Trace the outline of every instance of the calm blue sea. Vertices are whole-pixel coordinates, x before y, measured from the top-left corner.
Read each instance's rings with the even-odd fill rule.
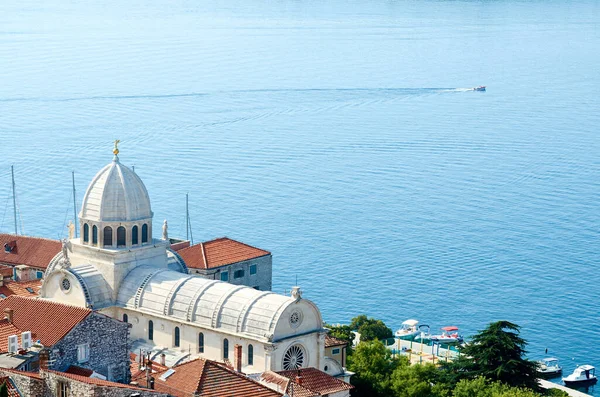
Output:
[[[463,1],[279,0],[275,1],[107,0],[100,2],[11,0],[0,2],[0,231],[13,231],[9,165],[15,165],[20,233],[56,238],[66,235],[65,223],[72,218],[71,171],[75,169],[78,206],[91,176],[112,159],[112,140],[121,139],[121,162],[134,166],[150,191],[157,228],[167,218],[172,235],[185,236],[185,193],[189,193],[194,242],[226,235],[274,252],[274,290],[282,292],[298,282],[308,298],[318,303],[327,322],[345,322],[361,312],[383,319],[395,329],[406,318],[416,318],[434,327],[458,324],[467,336],[501,318],[521,324],[532,358],[543,358],[545,349],[562,360],[567,372],[583,362],[600,367],[600,232],[600,76],[600,3],[596,1]],[[476,85],[488,85],[487,93],[463,90]]]

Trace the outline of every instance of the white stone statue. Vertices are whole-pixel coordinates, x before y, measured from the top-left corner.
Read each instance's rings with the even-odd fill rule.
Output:
[[[70,266],[70,261],[68,257],[68,241],[67,239],[63,239],[62,242],[62,252],[63,256],[62,261],[62,265],[65,269],[66,268]]]
[[[68,239],[70,240],[74,238],[75,226],[73,222],[72,223],[72,219],[67,226],[68,228]]]
[[[168,235],[168,227],[167,220],[164,220],[164,222],[162,228],[162,240],[168,241],[169,240]]]

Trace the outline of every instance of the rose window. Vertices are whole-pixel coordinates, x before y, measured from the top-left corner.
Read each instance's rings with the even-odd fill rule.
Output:
[[[288,349],[284,355],[283,360],[283,370],[295,370],[303,367],[305,363],[306,359],[306,354],[303,348],[299,345],[293,345]]]
[[[61,282],[61,286],[64,291],[68,291],[69,290],[71,286],[70,282],[67,278],[63,278]]]
[[[289,319],[290,325],[293,328],[297,328],[300,324],[302,321],[302,315],[300,311],[296,311],[292,312]]]

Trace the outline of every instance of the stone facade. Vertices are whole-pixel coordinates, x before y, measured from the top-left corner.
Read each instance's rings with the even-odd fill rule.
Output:
[[[14,384],[22,395],[24,397],[42,397],[44,394],[44,385],[42,380],[38,377],[33,374],[23,374],[16,371],[10,371],[0,368],[0,375],[10,377]]]
[[[43,394],[35,395],[32,394],[31,397],[43,396],[44,397],[54,397],[58,395],[58,391],[62,383],[67,385],[69,390],[69,396],[86,397],[129,397],[133,395],[141,397],[168,397],[167,394],[140,388],[135,388],[104,385],[100,385],[76,380],[62,374],[53,372],[48,372],[44,371],[42,374],[44,389]]]
[[[225,281],[235,285],[245,285],[263,291],[271,291],[272,287],[272,255],[269,254],[264,256],[215,268],[205,269],[189,268],[190,274],[197,274],[205,278]],[[251,274],[251,266],[255,266],[256,273]],[[240,275],[240,271],[244,273],[242,277],[235,277]],[[227,271],[227,276],[221,276]]]
[[[76,326],[61,340],[50,349],[50,369],[64,371],[71,365],[90,369],[104,376],[111,381],[123,383],[128,383],[130,379],[129,358],[129,324],[111,318],[102,314],[94,312]],[[89,344],[89,360],[82,362],[78,359],[78,345]]]

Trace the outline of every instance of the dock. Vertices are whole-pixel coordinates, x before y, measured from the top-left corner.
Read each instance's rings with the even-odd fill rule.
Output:
[[[563,386],[546,380],[541,380],[540,378],[539,383],[542,388],[547,390],[552,389],[558,389],[565,392],[570,396],[575,397],[591,397],[591,395]]]
[[[436,364],[443,362],[451,361],[457,357],[458,357],[459,353],[451,347],[437,344],[423,343],[407,340],[396,339],[395,343],[386,347],[391,350],[393,355],[399,354],[400,355],[406,356],[411,364],[420,364],[429,363]]]

